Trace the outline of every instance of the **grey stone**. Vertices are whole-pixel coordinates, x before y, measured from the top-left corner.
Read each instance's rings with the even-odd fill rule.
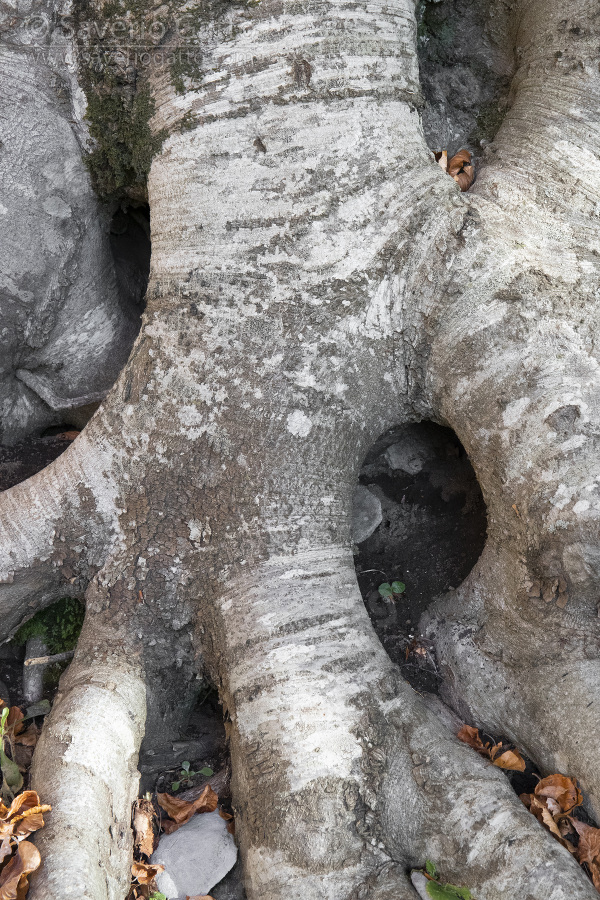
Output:
[[[170,835],[163,835],[160,839],[158,847],[151,859],[152,863],[159,863],[165,866],[165,870],[157,878],[158,889],[170,900],[184,900],[187,896],[206,895],[235,865],[237,857],[237,848],[233,839],[227,830],[225,820],[216,812],[198,814],[174,833]]]
[[[400,470],[413,475],[419,473],[423,468],[425,464],[436,453],[430,444],[414,435],[408,434],[386,449],[385,454],[389,464],[393,470]]]
[[[357,543],[361,543],[371,536],[382,520],[382,508],[380,500],[365,486],[360,485],[356,487],[353,497],[353,509],[352,538]]]
[[[430,895],[428,894],[427,889],[428,880],[422,872],[414,871],[411,874],[411,881],[419,896],[425,900],[429,900]]]

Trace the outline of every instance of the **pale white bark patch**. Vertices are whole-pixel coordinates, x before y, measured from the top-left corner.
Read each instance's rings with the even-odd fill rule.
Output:
[[[287,430],[293,435],[306,438],[312,429],[313,424],[311,420],[302,410],[296,409],[287,416]]]
[[[508,404],[503,414],[503,424],[507,427],[511,427],[517,424],[521,418],[526,408],[529,406],[531,401],[529,397],[522,397]]]

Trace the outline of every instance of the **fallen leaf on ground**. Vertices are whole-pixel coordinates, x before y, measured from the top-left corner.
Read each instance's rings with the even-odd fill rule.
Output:
[[[221,808],[219,808],[219,813],[220,817],[224,819],[227,823],[227,830],[231,835],[235,836],[235,821],[233,815],[225,811]]]
[[[503,769],[524,772],[527,764],[519,752],[514,750],[507,750],[493,758],[493,764]]]
[[[471,160],[471,153],[465,149],[461,149],[449,160],[447,170],[449,175],[453,177],[460,172],[464,165],[469,164]]]
[[[166,793],[157,794],[158,803],[165,811],[172,821],[164,820],[160,825],[167,834],[172,833],[188,821],[196,813],[212,812],[216,809],[218,802],[218,796],[209,785],[206,785],[199,797],[193,802],[182,800]]]
[[[458,183],[461,190],[465,193],[474,181],[475,169],[471,161],[472,157],[471,153],[465,149],[461,149],[448,161],[447,150],[435,152],[434,156],[440,167]]]
[[[478,729],[464,724],[456,735],[459,739],[490,760],[493,764],[505,770],[524,771],[526,767],[525,761],[521,755],[517,750],[502,749],[503,746],[501,742],[492,746],[490,743],[484,744],[480,737]]]
[[[159,864],[148,864],[140,862],[133,862],[131,869],[132,875],[140,884],[145,884],[149,883],[155,879],[157,875],[164,871],[164,866]]]
[[[63,432],[56,435],[57,439],[72,441],[81,433],[77,430],[70,430]]]
[[[554,801],[558,804],[559,810],[562,814],[567,814],[584,801],[576,780],[560,774],[553,774],[541,780],[536,786],[534,793],[536,797]]]
[[[12,859],[7,863],[0,873],[0,900],[16,900],[25,897],[28,885],[28,880],[27,876],[38,868],[41,862],[41,856],[36,846],[26,840],[19,844],[16,852]]]
[[[594,886],[600,891],[600,829],[596,828],[578,820],[571,818],[571,823],[579,836],[579,841],[574,853],[577,860],[580,864],[585,864],[588,866]]]
[[[460,729],[457,734],[458,739],[470,746],[482,755],[489,756],[489,752],[490,744],[483,744],[478,729],[464,724]]]
[[[134,846],[139,853],[149,858],[154,851],[156,842],[153,825],[155,814],[154,807],[151,801],[144,799],[138,799],[134,805],[133,823],[134,835]]]
[[[448,166],[448,159],[447,150],[442,150],[444,151],[439,151],[434,153],[435,158],[438,163],[444,172],[447,172]]]
[[[28,728],[15,734],[14,740],[16,744],[20,744],[29,747],[35,747],[39,736],[39,730],[33,722]]]

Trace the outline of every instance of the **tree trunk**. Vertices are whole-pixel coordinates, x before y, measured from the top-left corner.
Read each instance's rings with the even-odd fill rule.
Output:
[[[387,428],[428,418],[453,427],[471,456],[488,505],[490,526],[485,552],[469,580],[430,611],[428,622],[447,673],[446,694],[459,711],[512,737],[541,766],[580,775],[592,809],[599,786],[594,749],[597,622],[593,429],[596,362],[593,341],[597,238],[588,218],[600,200],[596,134],[598,17],[590,0],[572,2],[567,23],[560,0],[541,0],[514,11],[518,63],[513,106],[474,190],[464,196],[435,163],[423,140],[412,0],[318,4],[264,0],[253,9],[234,7],[226,40],[216,27],[203,61],[204,86],[179,96],[166,69],[154,73],[156,130],[174,128],[153,164],[149,180],[153,249],[147,311],[132,354],[105,403],[68,452],[40,475],[2,495],[4,561],[0,599],[7,634],[43,601],[87,587],[84,631],[35,755],[34,784],[55,809],[42,837],[44,866],[32,887],[33,900],[120,900],[126,891],[131,843],[128,809],[137,787],[133,769],[145,726],[147,741],[158,745],[177,726],[204,673],[219,686],[231,744],[236,818],[249,900],[280,900],[292,894],[322,900],[415,898],[405,869],[434,858],[450,881],[467,885],[479,900],[519,895],[533,900],[594,898],[596,891],[578,866],[522,806],[503,775],[461,743],[398,675],[371,627],[355,580],[350,530],[352,493],[363,457]]]

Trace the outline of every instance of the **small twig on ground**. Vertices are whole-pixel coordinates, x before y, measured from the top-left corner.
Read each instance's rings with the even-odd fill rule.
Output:
[[[74,655],[74,650],[51,655],[31,658],[25,660],[24,664],[25,666],[40,665],[45,665],[65,661],[71,659]]]

